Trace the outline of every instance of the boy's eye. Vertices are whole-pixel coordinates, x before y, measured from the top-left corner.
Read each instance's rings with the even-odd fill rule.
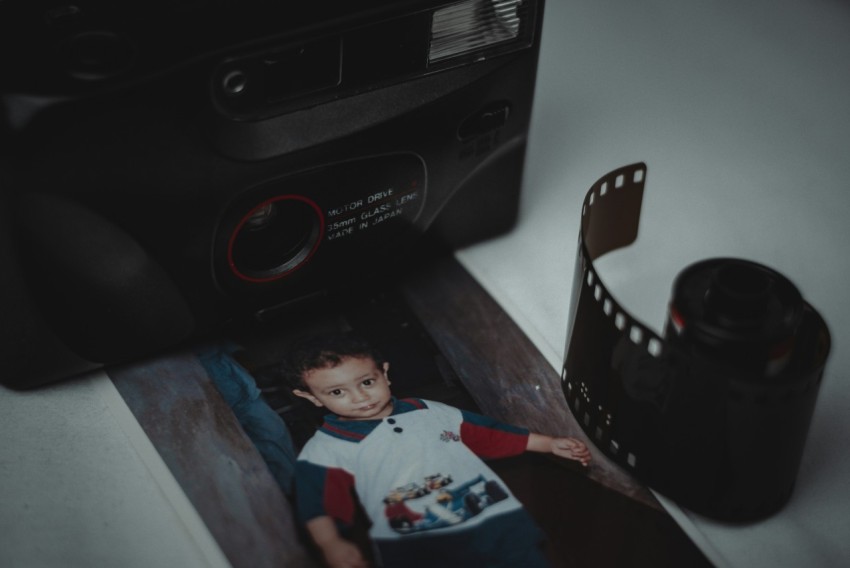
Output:
[[[366,379],[361,383],[365,386],[371,386],[375,381],[376,380],[369,378],[371,379]]]
[[[331,391],[328,393],[332,396],[338,396],[342,395],[343,391],[340,389],[335,389]]]

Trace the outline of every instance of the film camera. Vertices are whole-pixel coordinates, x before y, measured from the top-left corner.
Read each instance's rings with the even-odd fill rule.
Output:
[[[268,318],[326,292],[366,279],[382,266],[414,258],[422,241],[454,248],[503,232],[515,222],[534,86],[543,7],[543,0],[318,0],[308,3],[211,1],[120,3],[82,0],[73,4],[7,1],[0,4],[0,58],[4,76],[0,104],[0,216],[2,382],[17,387],[35,386],[105,364],[133,359],[237,322]]]

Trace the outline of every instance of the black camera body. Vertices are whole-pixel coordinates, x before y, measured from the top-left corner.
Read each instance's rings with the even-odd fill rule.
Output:
[[[543,8],[543,0],[369,1],[285,3],[257,0],[250,2],[191,2],[117,6],[106,1],[45,8],[22,2],[0,3],[0,56],[5,75],[0,94],[0,258],[3,268],[0,278],[0,380],[14,387],[31,387],[100,366],[134,359],[243,321],[270,318],[296,304],[368,278],[381,267],[411,259],[424,241],[455,248],[507,231],[515,223],[534,88]]]

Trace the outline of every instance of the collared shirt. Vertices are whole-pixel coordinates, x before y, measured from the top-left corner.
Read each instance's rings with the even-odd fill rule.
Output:
[[[305,522],[318,516],[329,515],[344,525],[352,522],[355,510],[354,490],[373,524],[370,532],[374,540],[395,540],[407,535],[448,533],[470,527],[522,507],[497,475],[480,459],[514,456],[526,450],[529,431],[440,403],[418,399],[393,400],[392,414],[384,419],[355,421],[329,416],[301,452],[296,468],[296,488],[299,518]]]

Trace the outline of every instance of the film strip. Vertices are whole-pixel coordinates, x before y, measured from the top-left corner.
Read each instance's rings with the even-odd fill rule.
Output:
[[[562,379],[563,395],[587,435],[601,451],[649,486],[695,512],[726,520],[750,520],[770,515],[783,506],[792,493],[830,344],[830,334],[822,318],[800,295],[792,283],[773,270],[750,261],[727,258],[711,259],[688,266],[676,278],[664,332],[661,336],[635,318],[609,292],[592,263],[602,255],[629,245],[637,238],[647,167],[641,162],[612,171],[596,182],[584,199]]]

